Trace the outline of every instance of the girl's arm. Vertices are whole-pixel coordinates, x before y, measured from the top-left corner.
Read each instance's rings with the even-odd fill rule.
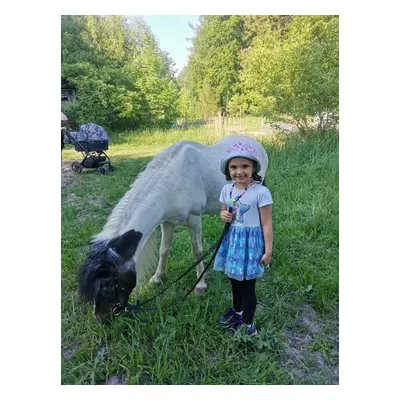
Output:
[[[272,254],[273,235],[272,226],[272,205],[267,205],[259,208],[262,229],[263,233],[264,241],[265,244],[264,253],[259,263],[259,264],[263,264],[267,265],[270,262]]]

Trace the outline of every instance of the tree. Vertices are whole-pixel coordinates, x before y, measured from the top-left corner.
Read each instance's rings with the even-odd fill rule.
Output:
[[[204,113],[204,104],[210,105],[216,97],[218,107],[221,112],[225,112],[230,98],[237,90],[237,86],[240,66],[239,59],[239,53],[243,43],[243,21],[240,16],[227,16],[202,16],[200,19],[200,25],[196,27],[196,35],[193,41],[193,45],[187,68],[185,72],[185,88],[187,94],[188,89],[193,95],[190,101],[194,104],[197,104],[197,108],[200,114]]]
[[[68,80],[76,89],[78,101],[71,105],[70,109],[78,123],[93,122],[112,128],[132,128],[142,125],[164,125],[176,119],[178,108],[178,88],[173,72],[173,63],[167,53],[160,50],[153,34],[141,18],[128,18],[121,16],[62,16],[62,77]]]
[[[338,116],[338,16],[295,16],[284,24],[284,29],[274,29],[270,19],[265,19],[261,28],[259,24],[256,29],[257,34],[252,38],[250,46],[242,52],[241,61],[242,68],[240,76],[242,102],[247,102],[249,111],[254,114],[261,115],[271,121],[279,119],[294,121],[300,129],[307,129],[310,125],[310,120],[315,113],[331,113]]]

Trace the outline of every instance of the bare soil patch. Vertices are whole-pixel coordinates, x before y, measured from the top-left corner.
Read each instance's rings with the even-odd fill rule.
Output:
[[[300,383],[309,382],[309,384],[324,384],[333,385],[339,383],[339,331],[337,322],[329,320],[322,320],[313,309],[311,305],[307,304],[302,309],[295,322],[295,326],[290,329],[286,329],[284,333],[287,341],[284,345],[284,354],[281,363],[288,372]]]
[[[71,168],[71,161],[62,161],[61,166],[61,187],[67,187],[65,186],[75,185],[79,183],[79,180],[78,175],[73,172]]]

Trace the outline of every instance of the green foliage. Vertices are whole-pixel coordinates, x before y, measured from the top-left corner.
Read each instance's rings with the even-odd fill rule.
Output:
[[[314,16],[263,15],[259,16],[212,15],[201,16],[199,25],[193,28],[195,32],[188,64],[176,80],[174,76],[174,65],[167,53],[160,50],[153,34],[141,18],[117,16],[62,16],[62,75],[68,86],[76,90],[78,101],[68,107],[78,123],[95,122],[109,128],[122,129],[142,127],[150,128],[167,126],[179,117],[187,120],[204,119],[226,112],[233,116],[252,115],[262,117],[268,122],[286,121],[294,123],[303,131],[309,129],[314,115],[331,114],[334,122],[338,121],[339,16]]]
[[[257,282],[256,288],[258,303],[254,320],[260,336],[252,338],[239,334],[232,338],[217,324],[217,317],[231,302],[231,287],[227,277],[210,269],[206,276],[207,290],[201,298],[191,294],[184,302],[175,301],[192,286],[196,278],[194,271],[164,294],[158,304],[173,304],[168,310],[127,315],[116,318],[108,325],[99,324],[94,318],[92,304],[83,304],[79,301],[76,269],[88,252],[90,238],[102,229],[111,211],[129,188],[135,178],[157,152],[181,139],[189,139],[210,145],[218,141],[216,133],[203,127],[184,131],[173,130],[167,131],[111,133],[111,145],[108,153],[118,170],[103,177],[96,171],[84,171],[80,175],[64,172],[65,183],[62,188],[61,289],[62,369],[61,384],[103,384],[110,376],[123,374],[130,384],[223,384],[337,384],[338,352],[338,268],[339,256],[338,201],[338,134],[330,131],[326,135],[272,134],[256,136],[267,150],[270,160],[266,182],[273,195],[274,246],[271,266]],[[184,272],[193,261],[189,230],[177,225],[168,259],[168,272],[163,284],[167,285]],[[203,215],[203,249],[208,249],[218,238],[223,227],[219,216]],[[162,289],[146,284],[133,291],[130,302],[144,301]],[[62,155],[63,161],[77,159],[77,154],[68,144]]]
[[[122,129],[144,127],[148,128],[167,126],[179,117],[186,120],[205,119],[226,112],[233,116],[252,115],[262,117],[268,122],[286,121],[294,123],[303,131],[309,129],[314,115],[331,114],[335,123],[338,119],[339,16],[314,16],[263,15],[259,16],[212,15],[201,16],[199,25],[193,28],[195,32],[188,64],[176,81],[173,70],[174,64],[166,52],[161,51],[152,33],[141,18],[117,16],[62,16],[62,75],[69,87],[76,89],[78,101],[68,107],[78,123],[95,122],[109,128]]]
[[[218,104],[219,100],[219,96],[208,83],[204,85],[202,90],[199,94],[199,99],[197,105],[198,110],[198,114],[205,120],[216,115],[219,110]]]
[[[335,16],[286,16],[206,16],[201,18],[201,24],[197,28],[189,63],[181,77],[181,96],[185,99],[180,105],[180,113],[187,113],[187,109],[196,110],[198,116],[205,112],[197,104],[205,99],[219,98],[218,106],[221,111],[227,110],[232,115],[240,115],[244,113],[263,117],[269,122],[281,121],[294,122],[302,131],[310,128],[311,119],[315,114],[333,113],[334,119],[338,120],[338,74],[339,18]]]
[[[338,17],[324,16],[295,16],[287,23],[284,30],[274,29],[271,22],[266,22],[263,30],[253,38],[251,47],[243,52],[241,78],[244,100],[249,103],[249,112],[257,115],[261,115],[271,121],[281,119],[293,121],[302,129],[310,128],[310,119],[316,113],[331,112],[338,116]]]
[[[122,128],[142,126],[166,125],[177,118],[178,100],[178,88],[172,70],[173,64],[167,53],[161,51],[151,31],[140,18],[128,18],[121,16],[62,16],[62,76],[76,89],[78,101],[69,107],[78,123],[94,122],[109,128]]]
[[[225,111],[229,100],[237,88],[239,68],[239,54],[243,44],[243,22],[240,16],[201,16],[201,25],[197,27],[188,67],[181,76],[182,85],[181,94],[186,99],[180,110],[183,115],[190,109],[194,110],[195,115],[201,118],[210,115],[215,115],[218,110]]]

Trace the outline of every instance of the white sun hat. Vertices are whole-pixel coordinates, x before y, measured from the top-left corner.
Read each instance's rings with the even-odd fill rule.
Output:
[[[255,169],[256,174],[260,171],[261,167],[260,161],[256,158],[256,148],[250,143],[246,143],[243,141],[239,141],[234,143],[233,143],[227,148],[225,157],[221,161],[221,165],[220,165],[222,173],[225,174],[227,165],[229,161],[233,158],[240,157],[250,159],[256,162]]]

